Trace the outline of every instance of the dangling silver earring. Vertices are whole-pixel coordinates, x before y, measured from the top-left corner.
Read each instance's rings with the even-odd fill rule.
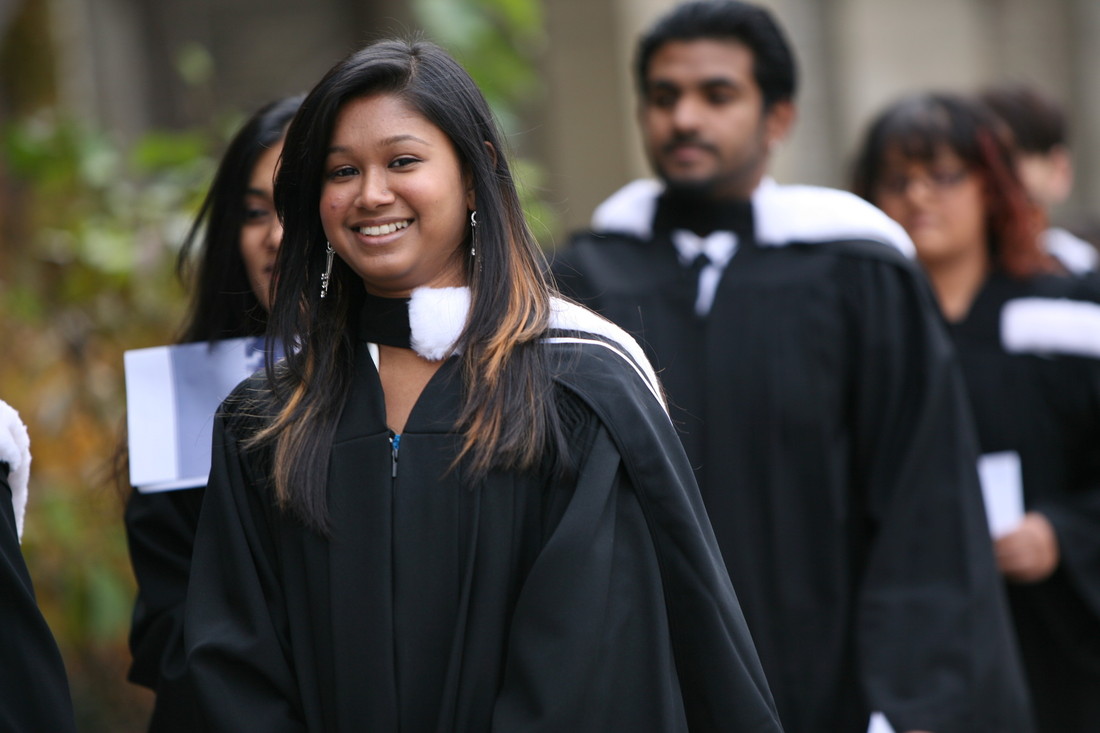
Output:
[[[321,278],[321,291],[320,296],[323,300],[327,296],[331,275],[332,268],[333,264],[334,250],[330,242],[326,242],[326,266]]]
[[[478,224],[477,219],[477,211],[473,210],[470,214],[471,237],[470,258],[476,258],[477,229]]]

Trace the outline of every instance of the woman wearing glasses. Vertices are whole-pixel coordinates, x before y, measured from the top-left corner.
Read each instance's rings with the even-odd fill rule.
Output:
[[[946,94],[923,94],[904,99],[883,111],[870,126],[856,163],[854,188],[906,228],[931,282],[963,365],[984,460],[997,463],[1010,478],[998,486],[1020,485],[1025,509],[1021,520],[994,540],[998,565],[1005,580],[1041,732],[1100,730],[1100,551],[1100,313],[1094,281],[1070,278],[1042,248],[1039,236],[1041,220],[1014,171],[1009,137],[992,113],[973,100]]]

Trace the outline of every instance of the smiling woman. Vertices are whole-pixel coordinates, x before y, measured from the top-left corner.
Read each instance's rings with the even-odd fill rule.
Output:
[[[390,297],[407,297],[416,286],[439,287],[465,285],[465,269],[460,246],[467,236],[469,212],[476,208],[472,189],[449,137],[396,95],[377,95],[351,100],[341,110],[335,124],[321,195],[321,218],[327,238],[339,256],[362,278],[369,293]]]
[[[660,387],[638,345],[618,327],[556,296],[543,275],[545,264],[524,220],[503,147],[484,98],[462,67],[432,43],[387,41],[367,47],[334,67],[309,94],[287,135],[275,196],[286,230],[277,261],[272,327],[288,356],[237,389],[216,424],[211,479],[196,542],[186,624],[190,669],[210,728],[221,731],[459,731],[516,730],[779,731],[774,707],[679,439],[664,409]]]

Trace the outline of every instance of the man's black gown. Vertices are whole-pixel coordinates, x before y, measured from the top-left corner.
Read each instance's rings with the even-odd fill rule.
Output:
[[[242,451],[240,441],[256,427],[249,408],[232,407],[216,424],[212,473],[200,521],[188,598],[186,634],[191,672],[210,723],[218,731],[277,733],[296,731],[779,731],[774,707],[686,460],[667,415],[628,361],[600,343],[575,344],[567,333],[560,342],[541,344],[557,373],[553,395],[570,436],[575,473],[565,482],[550,468],[524,473],[498,471],[471,487],[449,468],[462,439],[452,431],[462,396],[458,358],[450,357],[428,383],[408,419],[395,459],[377,371],[364,342],[358,345],[354,386],[339,424],[329,461],[328,494],[331,534],[325,539],[275,507],[268,487],[264,454]],[[256,394],[263,384],[255,381],[237,394]]]
[[[983,453],[1015,452],[1020,460],[1025,509],[1043,514],[1053,525],[1060,549],[1060,563],[1051,577],[1038,583],[1008,583],[1008,594],[1041,732],[1100,731],[1100,310],[1086,280],[1047,276],[1018,280],[994,273],[984,285],[965,318],[951,326],[974,411]]]
[[[554,260],[554,274],[562,290],[616,322],[640,341],[660,375],[787,733],[865,733],[870,711],[884,711],[896,731],[929,730],[938,733],[1010,733],[1030,730],[1027,700],[992,554],[975,467],[977,450],[957,362],[926,283],[912,262],[884,241],[910,242],[880,211],[837,190],[764,184],[750,203],[731,204],[730,225],[740,242],[720,281],[709,316],[695,315],[696,273],[680,265],[668,227],[692,225],[671,220],[656,187],[638,181],[612,197],[597,214],[602,230],[578,235]]]

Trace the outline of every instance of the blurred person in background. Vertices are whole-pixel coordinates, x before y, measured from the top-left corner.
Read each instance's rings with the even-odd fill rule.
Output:
[[[1014,157],[1017,174],[1033,200],[1048,219],[1042,240],[1045,247],[1067,271],[1077,274],[1096,271],[1100,265],[1100,253],[1093,245],[1062,228],[1049,225],[1049,212],[1070,197],[1074,181],[1074,173],[1068,137],[1068,128],[1065,111],[1060,104],[1036,87],[1024,84],[1008,84],[984,89],[978,97],[1011,129],[1015,153]]]
[[[265,332],[271,300],[273,267],[283,231],[274,207],[274,177],[286,129],[301,102],[301,96],[274,101],[257,111],[231,140],[179,257],[181,275],[194,268],[187,282],[191,293],[189,313],[177,343],[201,342],[260,335]],[[132,564],[138,588],[129,640],[133,659],[128,679],[155,691],[156,699],[149,730],[153,733],[202,731],[190,685],[184,678],[183,613],[196,528],[204,494],[202,487],[145,493],[133,489],[126,505],[125,524]]]
[[[658,368],[787,733],[865,733],[873,711],[881,711],[895,730],[957,733],[1029,731],[1026,694],[986,529],[975,465],[977,445],[963,405],[961,374],[906,234],[894,221],[849,193],[816,187],[780,185],[766,176],[769,159],[794,122],[795,60],[782,31],[767,10],[744,2],[721,1],[680,4],[642,36],[637,53],[638,114],[649,159],[660,180],[634,181],[613,195],[594,212],[593,231],[580,234],[555,259],[554,274],[563,289],[637,336]]]
[[[65,669],[57,645],[37,605],[32,582],[20,548],[27,497],[31,458],[29,435],[16,410],[0,400],[0,730],[16,733],[44,731],[66,733],[75,732],[74,715]]]
[[[904,226],[929,277],[961,359],[983,454],[1010,458],[1026,512],[1014,529],[995,540],[996,559],[1004,578],[1041,732],[1100,731],[1100,306],[1090,280],[1068,276],[1042,247],[1039,236],[1043,220],[1018,177],[1008,136],[999,119],[977,102],[957,95],[929,93],[907,97],[883,110],[870,125],[855,163],[854,189]]]

